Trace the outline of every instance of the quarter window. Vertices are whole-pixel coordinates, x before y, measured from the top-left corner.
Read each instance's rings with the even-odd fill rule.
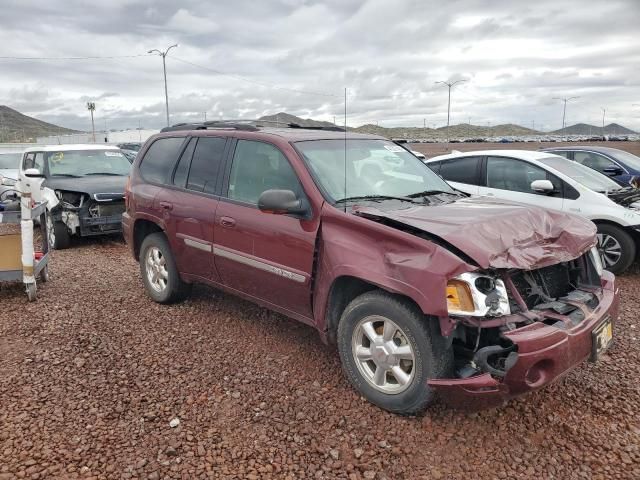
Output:
[[[216,193],[216,185],[226,143],[226,138],[220,137],[203,137],[198,139],[192,159],[187,182],[187,189],[211,194]]]
[[[243,140],[239,140],[236,147],[230,174],[228,197],[237,200],[257,205],[260,195],[265,191],[271,189],[280,189],[291,190],[301,195],[301,188],[297,177],[285,156],[274,146],[263,142]]]
[[[465,184],[475,185],[479,185],[479,180],[478,169],[480,161],[480,157],[465,157],[449,160],[444,160],[441,165],[439,173],[446,181],[457,182]]]
[[[547,175],[545,170],[527,162],[511,158],[497,157],[488,157],[487,162],[487,187],[491,188],[528,193],[534,193],[531,189],[531,183],[536,180],[540,180],[547,179]]]
[[[191,161],[197,140],[196,138],[192,138],[182,154],[175,172],[173,181],[174,185],[181,187],[185,187]]]
[[[183,137],[158,138],[149,148],[146,152],[139,167],[142,175],[149,182],[164,184],[170,181],[171,174],[181,148],[184,141]]]

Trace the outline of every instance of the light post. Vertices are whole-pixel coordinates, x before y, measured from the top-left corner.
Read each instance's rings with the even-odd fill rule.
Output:
[[[92,140],[94,144],[96,141],[95,136],[94,115],[95,107],[95,103],[93,102],[87,102],[87,107],[90,112],[91,116],[92,132]]]
[[[604,138],[605,132],[605,117],[606,109],[603,107],[601,107],[602,113],[602,134]]]
[[[435,84],[442,84],[448,86],[448,101],[447,124],[447,143],[451,142],[450,141],[449,131],[450,117],[451,90],[452,87],[459,83],[468,81],[464,79],[461,79],[454,82],[436,81]]]
[[[576,99],[580,98],[579,96],[578,96],[566,98],[553,97],[554,100],[559,100],[564,102],[563,113],[562,128],[564,129],[565,128],[566,108],[567,102]]]
[[[157,49],[153,49],[148,51],[149,54],[156,52],[162,57],[163,64],[164,82],[165,92],[166,112],[166,116],[167,126],[170,126],[169,116],[169,112],[168,91],[167,86],[166,63],[166,57],[169,51],[173,48],[178,47],[178,43],[170,46],[165,50],[163,51]]]

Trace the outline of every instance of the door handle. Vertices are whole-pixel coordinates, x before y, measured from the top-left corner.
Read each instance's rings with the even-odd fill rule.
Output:
[[[169,202],[161,201],[159,203],[160,207],[164,209],[169,211],[173,209],[173,204]]]
[[[234,219],[230,217],[225,216],[221,217],[220,222],[221,226],[228,228],[234,228],[236,223],[235,219]]]

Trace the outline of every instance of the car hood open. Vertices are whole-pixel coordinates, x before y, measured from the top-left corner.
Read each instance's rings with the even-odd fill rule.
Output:
[[[405,225],[409,230],[418,230],[452,246],[455,254],[461,252],[472,259],[482,268],[515,268],[531,270],[578,258],[596,244],[596,226],[583,217],[521,204],[509,203],[483,198],[466,198],[451,203],[434,206],[405,204],[399,207],[397,202],[387,202],[374,206],[354,206],[352,212],[357,215],[387,224],[401,230]]]

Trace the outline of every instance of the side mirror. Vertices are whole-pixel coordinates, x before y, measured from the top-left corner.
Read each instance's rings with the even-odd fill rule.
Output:
[[[24,171],[24,175],[27,177],[34,178],[42,177],[44,176],[40,171],[39,169],[35,168],[29,168]]]
[[[551,181],[546,179],[544,180],[536,180],[531,183],[531,190],[537,193],[548,194],[554,192],[554,187]]]
[[[612,176],[616,176],[622,174],[623,172],[622,168],[618,166],[608,166],[603,169],[603,172],[607,175]]]
[[[290,190],[277,190],[273,189],[264,191],[260,196],[258,200],[258,206],[260,210],[266,213],[279,214],[290,214],[304,216],[309,212],[305,200],[298,198],[294,192]]]

